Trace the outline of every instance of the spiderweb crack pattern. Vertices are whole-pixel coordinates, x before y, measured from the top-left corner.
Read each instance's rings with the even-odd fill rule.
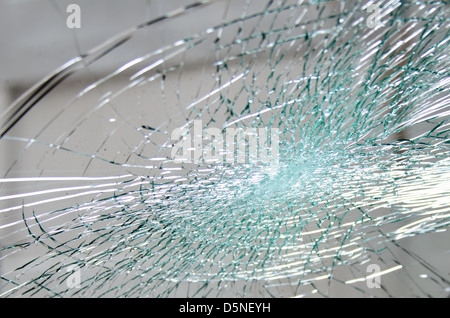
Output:
[[[449,96],[449,6],[443,1],[380,1],[383,26],[374,29],[367,26],[367,2],[357,1],[246,1],[237,13],[230,9],[226,1],[198,2],[158,19],[143,23],[96,48],[83,57],[72,60],[14,103],[5,120],[8,124],[0,141],[1,152],[10,152],[0,189],[2,205],[0,294],[4,296],[214,297],[394,296],[447,296],[449,284],[448,260],[448,228],[450,223]],[[279,164],[181,163],[173,161],[171,133],[178,127],[192,128],[195,120],[201,120],[204,128],[279,128]],[[211,14],[215,22],[171,36],[156,44],[150,40],[157,30],[179,23],[183,25]],[[382,270],[380,290],[367,288],[367,265],[378,264]],[[73,264],[80,268],[80,288],[67,287]],[[116,65],[115,70],[104,74],[100,66],[106,60]],[[139,50],[138,43],[149,43]],[[60,98],[61,91],[71,98]]]

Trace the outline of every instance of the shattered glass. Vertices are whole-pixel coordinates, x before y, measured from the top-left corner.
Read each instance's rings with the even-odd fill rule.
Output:
[[[237,7],[229,1],[199,1],[141,24],[101,43],[90,51],[69,61],[17,99],[1,117],[0,242],[0,296],[5,297],[176,297],[446,297],[450,292],[450,251],[449,246],[450,204],[450,48],[450,8],[447,1],[241,1]],[[177,162],[172,155],[172,132],[181,126],[190,129],[200,120],[203,128],[279,129],[279,147],[277,163]],[[175,24],[184,26],[177,32],[164,32]],[[379,3],[379,20],[369,8]],[[112,70],[104,73],[104,65],[115,65]]]

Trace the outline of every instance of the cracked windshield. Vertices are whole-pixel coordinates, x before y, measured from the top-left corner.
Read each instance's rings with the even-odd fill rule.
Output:
[[[356,0],[348,1],[247,0],[175,1],[105,1],[7,0],[0,2],[1,37],[0,64],[0,297],[449,297],[450,290],[450,7],[447,1]]]

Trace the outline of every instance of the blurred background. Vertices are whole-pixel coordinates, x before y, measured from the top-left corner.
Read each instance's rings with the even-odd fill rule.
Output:
[[[68,61],[88,51],[112,37],[143,22],[148,21],[172,10],[182,7],[191,2],[182,0],[164,1],[136,0],[130,1],[113,0],[77,1],[82,11],[82,28],[69,29],[66,25],[66,21],[70,14],[66,12],[67,7],[74,2],[62,0],[5,0],[0,2],[0,15],[1,23],[0,36],[2,43],[0,53],[1,99],[2,111],[23,92]],[[177,28],[182,28],[186,26],[173,24],[174,29],[164,29],[157,36],[164,37],[164,32],[177,32]],[[109,71],[107,64],[104,71]]]

